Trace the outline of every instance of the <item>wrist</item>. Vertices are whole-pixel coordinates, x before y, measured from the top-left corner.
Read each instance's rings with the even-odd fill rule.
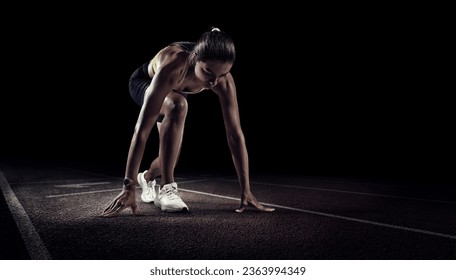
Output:
[[[136,183],[135,181],[128,177],[125,177],[123,181],[123,188],[129,190],[135,189]]]

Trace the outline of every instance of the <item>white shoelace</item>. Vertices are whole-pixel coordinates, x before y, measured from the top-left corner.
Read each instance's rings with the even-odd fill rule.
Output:
[[[177,194],[177,188],[173,187],[169,188],[167,188],[165,192],[165,194],[168,198],[169,199],[180,199],[180,198]]]

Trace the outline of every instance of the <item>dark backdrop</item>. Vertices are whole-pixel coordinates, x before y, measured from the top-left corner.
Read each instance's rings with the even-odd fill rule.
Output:
[[[453,182],[455,152],[453,131],[455,112],[451,97],[454,93],[445,86],[451,76],[441,68],[447,58],[448,41],[442,29],[436,29],[431,14],[417,14],[398,7],[301,7],[263,7],[259,10],[242,7],[209,7],[192,10],[179,6],[169,13],[167,8],[122,6],[100,8],[70,5],[63,7],[40,6],[9,11],[15,15],[6,25],[3,43],[4,66],[2,88],[2,112],[1,155],[6,157],[52,159],[112,166],[123,172],[130,140],[139,110],[128,95],[128,80],[131,73],[169,42],[179,40],[196,40],[213,25],[231,34],[237,46],[237,60],[232,70],[237,83],[242,126],[246,137],[252,171],[316,175],[370,177]],[[226,140],[217,96],[209,91],[188,98],[189,108],[182,152],[178,168],[230,172],[234,171]],[[157,135],[154,127],[144,162],[144,167],[157,155]]]

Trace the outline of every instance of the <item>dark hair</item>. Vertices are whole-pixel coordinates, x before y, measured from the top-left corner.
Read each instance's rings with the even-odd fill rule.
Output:
[[[216,60],[224,62],[235,62],[235,48],[234,43],[230,36],[226,33],[217,28],[213,27],[210,31],[203,33],[199,40],[196,43],[196,44],[192,50],[196,53],[195,57],[196,61],[207,60]]]

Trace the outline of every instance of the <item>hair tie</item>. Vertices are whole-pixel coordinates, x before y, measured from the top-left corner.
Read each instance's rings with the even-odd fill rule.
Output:
[[[217,31],[220,32],[220,29],[218,28],[212,28],[211,32]]]

